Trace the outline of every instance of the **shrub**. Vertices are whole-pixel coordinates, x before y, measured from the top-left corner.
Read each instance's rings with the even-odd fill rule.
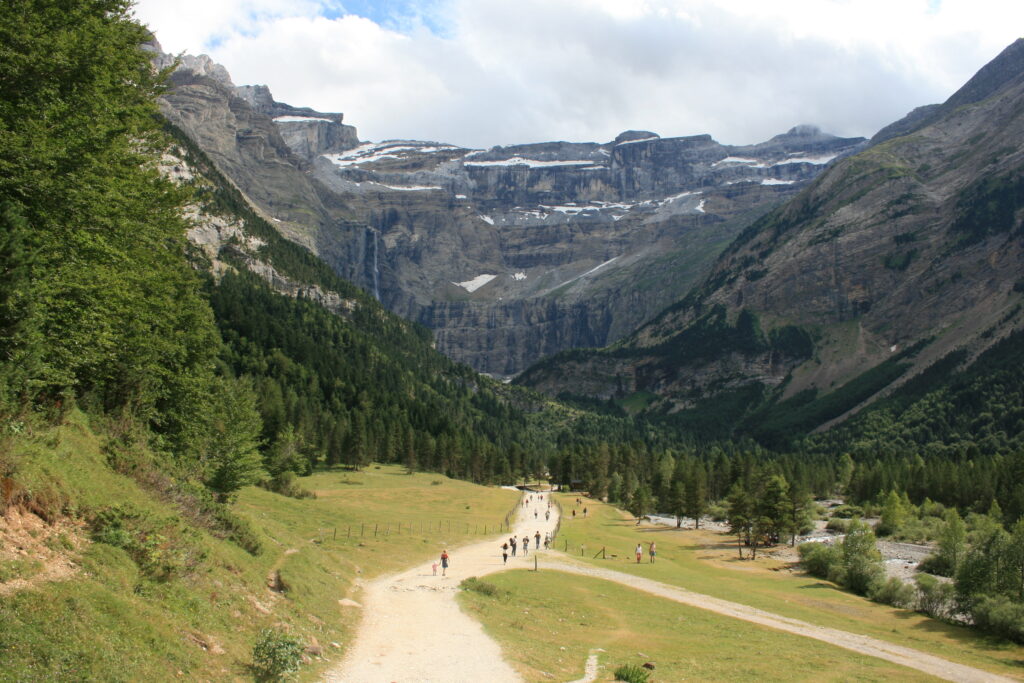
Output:
[[[267,628],[260,632],[252,652],[253,667],[260,680],[274,681],[289,677],[298,671],[302,654],[302,647],[298,639],[274,628]]]
[[[623,681],[627,683],[647,683],[651,672],[641,666],[631,664],[627,664],[617,668],[615,672],[615,681]]]
[[[1012,602],[1003,596],[983,596],[975,601],[971,614],[977,627],[984,631],[1017,643],[1024,643],[1024,605]]]
[[[460,582],[460,589],[472,591],[488,597],[507,599],[510,597],[510,593],[497,587],[493,584],[482,581],[475,577],[470,577]]]
[[[927,574],[919,574],[915,579],[918,591],[918,610],[934,618],[943,619],[950,617],[952,609],[954,594],[954,588],[953,584],[945,582]]]
[[[842,533],[846,532],[849,526],[849,520],[840,518],[830,518],[826,525],[826,530]]]
[[[710,504],[707,509],[706,514],[714,521],[719,522],[726,521],[728,517],[728,513],[725,506],[715,503],[717,504]]]
[[[269,480],[264,482],[263,485],[267,490],[289,497],[299,499],[312,498],[316,497],[314,493],[300,486],[297,481],[297,475],[292,470],[286,470],[277,474]]]
[[[940,555],[936,554],[931,554],[921,561],[917,569],[919,572],[946,577],[952,577],[954,573],[954,569],[950,565],[948,561]]]
[[[862,517],[864,514],[864,510],[862,507],[854,505],[841,505],[832,509],[832,517],[836,518],[849,519],[855,517]]]
[[[917,600],[917,592],[913,587],[894,577],[888,579],[885,583],[880,583],[870,596],[873,601],[899,608],[906,608],[910,609],[914,608]]]
[[[802,566],[809,573],[820,578],[828,579],[833,571],[833,567],[838,567],[841,560],[840,549],[827,543],[803,543],[798,548]]]
[[[198,546],[198,534],[192,529],[183,525],[177,518],[159,518],[128,503],[107,508],[98,513],[92,523],[94,540],[125,550],[143,574],[154,579],[165,581],[190,572],[205,558],[205,551]]]

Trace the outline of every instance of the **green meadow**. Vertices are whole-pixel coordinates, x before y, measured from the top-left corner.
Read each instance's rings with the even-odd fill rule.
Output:
[[[729,600],[807,622],[869,636],[916,649],[968,665],[1012,677],[1024,678],[1024,647],[929,618],[918,613],[874,603],[820,579],[806,575],[790,564],[759,553],[757,561],[739,560],[734,537],[721,532],[635,524],[635,519],[617,508],[589,499],[583,499],[589,517],[571,516],[577,494],[559,495],[565,513],[556,547],[590,564],[641,576],[719,598]],[[659,553],[654,564],[647,563],[647,544],[654,539]],[[637,566],[633,550],[638,542],[644,544],[644,562]],[[604,548],[604,560],[599,555]]]
[[[489,634],[501,643],[505,655],[528,681],[581,679],[589,652],[596,650],[601,669],[598,681],[613,681],[615,669],[623,665],[653,663],[652,681],[724,681],[747,680],[770,681],[876,681],[887,680],[916,681],[937,680],[920,672],[795,635],[788,634],[662,599],[612,582],[554,571],[510,571],[484,578],[500,591],[492,596],[466,590],[458,595],[464,610],[481,620]]]
[[[148,455],[142,448],[112,450],[108,441],[96,437],[82,413],[73,413],[66,424],[21,438],[7,458],[18,464],[21,480],[73,524],[76,551],[69,555],[77,570],[68,580],[48,582],[0,596],[0,681],[85,680],[121,681],[182,679],[193,680],[251,679],[251,650],[259,630],[268,627],[283,629],[311,646],[299,678],[313,681],[343,654],[360,618],[359,608],[338,603],[354,596],[354,581],[401,569],[496,531],[519,498],[514,491],[479,486],[433,474],[406,474],[401,467],[372,465],[362,471],[327,471],[297,480],[317,498],[293,499],[253,487],[243,489],[231,511],[248,524],[263,550],[257,556],[197,525],[186,501],[160,489],[161,480],[146,464]],[[144,520],[150,533],[147,556],[176,570],[168,575],[152,576],[151,566],[117,546],[93,540],[85,523],[114,509],[131,511],[132,520]]]

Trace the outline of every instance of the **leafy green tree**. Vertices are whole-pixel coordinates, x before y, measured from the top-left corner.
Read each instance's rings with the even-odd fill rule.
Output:
[[[907,514],[904,504],[901,498],[894,490],[890,490],[885,500],[881,514],[881,519],[877,530],[879,535],[887,536],[897,532],[902,527],[906,520]]]
[[[34,396],[31,380],[42,376],[43,370],[39,365],[41,341],[38,337],[36,309],[32,295],[32,267],[31,232],[27,223],[13,202],[7,201],[0,205],[0,414],[15,411]]]
[[[1014,600],[1024,604],[1024,519],[1020,519],[1013,527],[1007,554],[1007,571],[1015,587],[1010,589],[1015,595]]]
[[[201,295],[198,277],[185,261],[185,222],[179,210],[188,193],[162,177],[156,166],[165,143],[155,101],[161,85],[141,44],[149,38],[148,31],[131,18],[127,0],[9,0],[0,17],[0,205],[10,207],[31,227],[32,276],[30,289],[14,288],[14,297],[32,296],[32,330],[38,330],[38,362],[21,382],[44,400],[74,393],[88,406],[125,415],[150,426],[159,437],[154,445],[184,459],[195,459],[204,422],[201,407],[213,381],[213,360],[219,345],[209,308]]]
[[[944,514],[944,525],[939,537],[935,565],[936,570],[946,576],[954,576],[957,571],[965,553],[966,543],[966,527],[956,508],[949,508]]]
[[[266,455],[266,468],[272,477],[289,471],[299,474],[308,474],[308,462],[303,453],[303,444],[300,436],[289,423],[282,430]]]
[[[615,471],[611,475],[609,479],[608,498],[610,502],[618,502],[622,500],[623,478],[619,472]]]
[[[842,552],[840,569],[841,574],[837,577],[838,581],[858,594],[868,595],[881,580],[885,574],[881,564],[881,556],[877,549],[875,535],[866,523],[854,518],[850,523],[841,547]]]
[[[227,502],[238,489],[258,482],[266,475],[261,454],[259,450],[262,425],[256,405],[256,397],[249,379],[234,380],[229,378],[220,378],[213,383],[213,392],[209,405],[209,441],[203,453],[203,467],[207,486],[217,493],[222,502]]]
[[[977,526],[971,533],[972,542],[957,571],[955,583],[958,604],[969,614],[981,596],[1013,593],[1017,587],[1012,575],[1007,571],[1010,537],[1001,525],[989,516],[979,516],[975,518]]]

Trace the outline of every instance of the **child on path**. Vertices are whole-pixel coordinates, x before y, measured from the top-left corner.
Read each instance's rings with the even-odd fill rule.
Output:
[[[442,569],[442,576],[446,576],[446,571],[449,565],[449,556],[446,549],[442,551],[440,558]]]
[[[656,544],[652,541],[649,546],[650,563],[654,563],[656,555]]]
[[[432,562],[432,571],[434,576],[436,576],[438,566],[438,562],[434,562],[433,564]]]
[[[637,564],[641,563],[643,553],[642,544],[638,543],[635,550],[636,560]]]

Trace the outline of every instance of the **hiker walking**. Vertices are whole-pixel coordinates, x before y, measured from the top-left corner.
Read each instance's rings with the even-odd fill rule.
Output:
[[[585,507],[583,509],[583,513],[585,519],[587,516],[587,508]]]
[[[649,551],[650,563],[654,563],[656,555],[656,545],[654,541],[649,543]]]
[[[642,544],[638,543],[635,550],[636,562],[640,565],[643,553]]]
[[[503,564],[507,564],[508,554],[508,542],[504,542],[501,547],[502,550]]]
[[[545,533],[544,545],[545,549],[549,549],[551,541],[550,533]]]
[[[449,565],[449,556],[446,549],[442,551],[440,558],[442,569],[442,576],[446,576],[446,571]]]
[[[511,546],[511,554],[514,558],[517,553],[517,541],[514,536],[510,538],[509,542]]]
[[[537,530],[534,536],[535,542],[535,549],[539,549],[541,544],[541,535],[539,530]]]
[[[522,540],[523,546],[523,555],[525,558],[528,554],[529,536],[525,534]]]
[[[545,514],[545,517],[546,521],[549,520],[550,516],[550,510],[547,510]]]

